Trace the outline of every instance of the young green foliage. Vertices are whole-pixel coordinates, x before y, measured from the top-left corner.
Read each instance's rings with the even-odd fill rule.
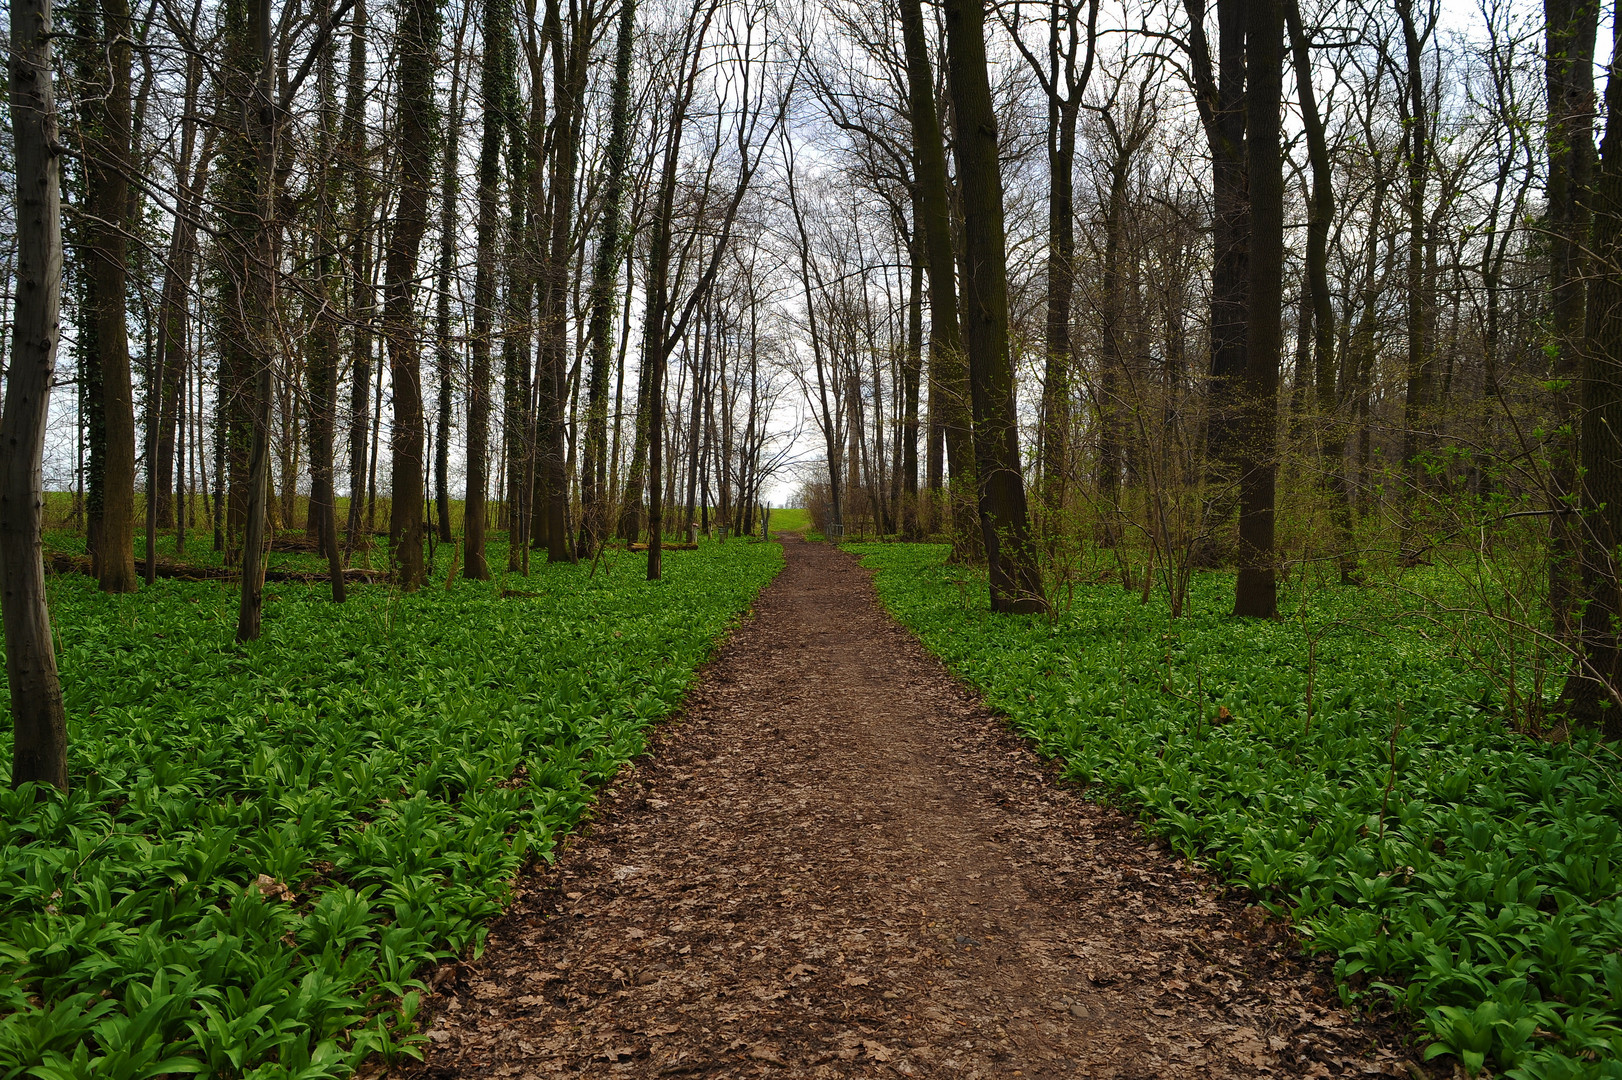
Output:
[[[642,582],[643,556],[609,552],[597,569],[548,564],[526,579],[464,582],[407,596],[380,587],[357,590],[346,605],[331,604],[322,585],[271,584],[260,642],[233,644],[234,591],[212,583],[163,581],[133,597],[97,594],[94,580],[73,574],[51,580],[69,717],[71,795],[40,800],[29,785],[0,799],[0,1077],[141,1077],[170,1073],[314,1077],[346,1075],[368,1052],[407,1053],[424,966],[478,949],[515,873],[530,859],[546,859],[624,762],[642,752],[648,728],[673,711],[719,638],[782,565],[777,545],[711,544],[675,556],[666,581]]]

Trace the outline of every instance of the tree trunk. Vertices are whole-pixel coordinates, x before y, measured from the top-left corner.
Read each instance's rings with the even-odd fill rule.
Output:
[[[1421,458],[1430,441],[1424,432],[1430,424],[1434,393],[1429,306],[1426,302],[1425,253],[1426,249],[1425,210],[1428,182],[1429,123],[1423,84],[1423,47],[1431,27],[1421,36],[1414,20],[1413,0],[1400,0],[1396,7],[1402,22],[1406,60],[1406,162],[1408,177],[1408,241],[1406,285],[1407,387],[1404,410],[1402,458],[1409,482],[1403,496],[1403,548],[1410,552],[1414,549],[1412,506],[1425,482],[1425,467]]]
[[[50,0],[12,0],[10,7],[9,100],[14,152],[16,208],[16,291],[4,405],[0,421],[0,593],[13,736],[11,786],[34,782],[67,790],[65,711],[52,640],[42,556],[44,498],[42,461],[59,338],[59,311],[63,270],[57,115],[52,80]]]
[[[437,383],[437,441],[434,461],[436,521],[439,541],[452,541],[449,481],[449,437],[453,413],[454,353],[451,337],[451,281],[458,241],[456,207],[459,185],[463,33],[459,28],[453,55],[446,137],[442,162],[440,222],[440,244],[436,282],[436,313],[435,358]]]
[[[395,223],[389,239],[385,287],[385,325],[393,392],[393,422],[391,434],[392,489],[390,532],[393,572],[403,591],[416,591],[423,583],[424,424],[414,282],[423,235],[426,231],[433,159],[438,137],[434,101],[435,50],[439,39],[439,8],[435,0],[411,0],[403,5],[399,65],[399,187]]]
[[[531,408],[530,347],[531,302],[533,297],[533,274],[528,255],[529,236],[527,191],[532,167],[527,161],[531,153],[528,129],[536,126],[533,117],[527,128],[515,108],[509,132],[509,215],[503,338],[504,395],[503,418],[505,438],[506,506],[509,533],[508,572],[527,571],[527,551],[529,541],[533,420]],[[541,105],[532,101],[532,112]]]
[[[549,266],[551,208],[546,183],[552,130],[547,121],[545,56],[532,39],[526,41],[530,74],[530,104],[526,143],[527,189],[522,203],[526,206],[527,220],[522,251],[528,288],[525,296],[527,317],[532,320],[534,353],[532,366],[526,338],[525,365],[522,380],[525,390],[526,427],[525,436],[526,454],[522,469],[521,492],[525,507],[525,542],[521,551],[523,573],[527,574],[530,550],[548,543],[550,431],[550,371]]]
[[[1562,388],[1555,393],[1556,431],[1550,451],[1550,504],[1558,509],[1566,507],[1576,482],[1574,434],[1580,423],[1576,410],[1585,318],[1587,261],[1585,251],[1590,231],[1590,193],[1595,165],[1593,64],[1598,18],[1598,0],[1545,0],[1548,176],[1547,187],[1552,375]],[[1572,637],[1577,568],[1574,548],[1580,545],[1566,514],[1551,516],[1549,574],[1550,607],[1565,637]]]
[[[1202,563],[1212,565],[1220,559],[1216,531],[1229,520],[1240,470],[1236,458],[1242,415],[1242,384],[1246,371],[1247,302],[1250,227],[1245,138],[1245,0],[1217,0],[1218,56],[1214,74],[1204,28],[1205,0],[1184,0],[1191,22],[1190,41],[1198,104],[1212,159],[1212,214],[1213,254],[1210,303],[1210,356],[1205,445],[1207,479],[1213,490],[1207,495],[1204,528],[1209,539],[1196,554]]]
[[[1077,119],[1080,103],[1058,102],[1049,96],[1049,193],[1046,325],[1046,365],[1042,403],[1042,509],[1045,516],[1044,528],[1053,536],[1064,499],[1064,483],[1068,452],[1070,387],[1069,382],[1071,304],[1074,292],[1074,214],[1073,179]]]
[[[1282,336],[1284,234],[1281,117],[1284,23],[1281,0],[1249,0],[1247,11],[1246,100],[1246,140],[1251,222],[1249,312],[1238,459],[1240,464],[1239,561],[1234,613],[1240,616],[1272,618],[1277,616],[1275,550],[1275,498],[1278,384]]]
[[[568,479],[566,463],[566,405],[569,361],[568,317],[575,194],[584,99],[592,44],[596,35],[597,12],[595,4],[571,5],[569,37],[565,43],[559,0],[547,0],[546,24],[551,41],[554,85],[553,166],[551,181],[550,243],[543,288],[541,369],[547,499],[546,505],[548,562],[573,561],[576,554],[568,526]]]
[[[1098,504],[1101,517],[1095,534],[1098,547],[1114,549],[1121,539],[1117,526],[1123,517],[1121,506],[1121,481],[1125,460],[1123,410],[1119,389],[1128,364],[1125,343],[1125,309],[1121,267],[1126,202],[1130,165],[1126,144],[1116,138],[1117,154],[1110,171],[1111,181],[1105,213],[1105,243],[1101,277],[1102,302],[1100,311],[1102,344],[1100,389],[1097,410],[1098,443]],[[1122,586],[1131,589],[1131,582],[1123,577]]]
[[[310,517],[317,532],[318,547],[327,559],[332,600],[342,602],[347,598],[336,528],[334,448],[341,327],[336,307],[341,286],[338,264],[338,172],[332,163],[337,141],[335,48],[329,36],[322,44],[317,66],[318,123],[316,140],[315,217],[314,227],[315,265],[311,285],[314,314],[307,350],[309,365],[310,415],[308,426],[310,445]],[[323,21],[330,18],[331,2],[323,3]]]
[[[249,0],[238,28],[243,38],[242,59],[258,66],[250,98],[245,99],[242,115],[244,157],[251,153],[253,213],[241,222],[240,253],[244,261],[240,273],[245,335],[243,340],[253,379],[250,451],[245,499],[241,581],[236,639],[240,642],[258,639],[261,633],[267,513],[270,496],[270,433],[274,344],[272,334],[276,276],[274,261],[276,128],[274,112],[270,0]]]
[[[902,422],[900,466],[902,486],[901,529],[904,540],[921,540],[919,508],[919,468],[918,451],[920,412],[920,389],[923,360],[922,300],[924,272],[924,260],[920,258],[921,238],[915,228],[912,243],[911,276],[907,307],[907,336],[902,367],[903,418]]]
[[[485,0],[481,16],[481,35],[484,45],[481,79],[482,130],[478,177],[478,223],[468,413],[468,471],[464,513],[464,576],[475,581],[490,579],[486,548],[491,358],[491,337],[495,299],[500,222],[499,203],[500,156],[502,137],[512,124],[511,114],[516,104],[513,67],[515,56],[510,27],[512,16],[511,0]]]
[[[594,255],[588,331],[590,365],[585,443],[581,459],[582,526],[579,546],[582,557],[594,556],[606,533],[609,512],[607,402],[608,385],[613,358],[611,333],[615,304],[616,273],[622,249],[623,203],[631,151],[631,86],[636,0],[622,0],[617,30],[614,73],[611,88],[611,126],[609,134],[600,231]]]
[[[1009,347],[1006,260],[998,132],[985,55],[984,12],[980,0],[948,0],[945,11],[948,46],[948,81],[957,119],[956,151],[965,222],[963,305],[980,515],[990,572],[992,610],[1035,613],[1046,608],[1031,541],[1019,454],[1014,379]]]
[[[951,209],[943,137],[935,105],[934,79],[931,69],[920,0],[901,0],[900,10],[908,80],[908,110],[913,137],[914,171],[921,228],[928,268],[930,315],[930,384],[931,422],[938,412],[949,472],[953,526],[953,562],[977,562],[983,551],[983,539],[973,507],[977,486],[974,478],[975,441],[958,303]]]
[[[91,40],[77,43],[85,55],[84,139],[85,218],[82,230],[86,252],[88,316],[94,325],[95,374],[92,383],[92,432],[90,557],[100,590],[114,594],[137,589],[133,552],[134,526],[135,434],[133,394],[127,326],[127,230],[130,220],[132,30],[128,0],[99,0],[96,14],[75,30]]]
[[[349,509],[346,527],[346,563],[362,530],[367,476],[372,340],[370,323],[373,301],[371,263],[372,208],[365,121],[367,12],[364,0],[356,0],[351,33],[343,124],[344,166],[349,173],[353,204],[349,239],[351,250],[348,264],[351,268],[347,313],[352,335],[352,363],[349,441]]]
[[[180,150],[175,169],[177,211],[173,222],[156,320],[158,368],[163,372],[157,418],[157,435],[150,460],[155,482],[154,508],[156,529],[176,526],[173,502],[175,488],[177,427],[181,416],[180,394],[188,364],[186,350],[189,310],[189,293],[196,257],[196,223],[212,147],[212,127],[194,171],[193,156],[196,149],[198,99],[203,77],[202,56],[187,56],[184,113],[181,121]]]
[[[664,407],[664,389],[662,383],[667,351],[664,335],[669,298],[668,274],[672,239],[672,216],[681,127],[678,121],[666,150],[649,257],[648,301],[646,306],[644,330],[643,382],[647,393],[648,461],[648,560],[646,576],[648,581],[660,580],[662,575]]]
[[[1622,265],[1622,35],[1615,36],[1606,89],[1606,126],[1591,204],[1593,268],[1586,305],[1586,339],[1582,352],[1582,421],[1578,440],[1582,480],[1580,490],[1583,607],[1578,668],[1568,676],[1560,701],[1573,721],[1599,729],[1606,740],[1622,739],[1622,644],[1618,635],[1618,620],[1622,618],[1622,592],[1619,588],[1618,544],[1622,541],[1622,459],[1617,432],[1622,431],[1622,275],[1617,268]],[[1622,0],[1618,0],[1614,18],[1622,18]]]

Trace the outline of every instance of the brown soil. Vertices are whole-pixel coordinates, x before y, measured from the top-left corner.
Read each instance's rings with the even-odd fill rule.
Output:
[[[789,539],[786,568],[709,669],[680,719],[604,798],[595,822],[568,846],[556,865],[521,879],[514,908],[497,924],[479,961],[442,968],[434,980],[426,1062],[403,1071],[418,1078],[483,1077],[1192,1077],[1408,1075],[1399,1026],[1361,1023],[1341,1009],[1324,967],[1293,954],[1282,930],[1146,839],[1134,821],[1054,782],[1052,772],[879,609],[868,575],[844,552]]]

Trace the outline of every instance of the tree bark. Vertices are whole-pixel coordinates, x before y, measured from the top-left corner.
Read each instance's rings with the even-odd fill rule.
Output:
[[[1622,618],[1622,591],[1619,587],[1618,545],[1622,540],[1622,380],[1622,259],[1622,35],[1616,35],[1606,86],[1606,126],[1591,200],[1593,269],[1586,304],[1586,339],[1582,349],[1581,414],[1578,449],[1582,469],[1579,493],[1583,605],[1578,663],[1562,687],[1561,706],[1574,722],[1598,729],[1608,742],[1622,738],[1622,642],[1618,635],[1618,620]],[[1614,17],[1622,18],[1622,0],[1617,1]]]
[[[253,88],[242,109],[243,165],[252,167],[251,193],[253,213],[240,223],[239,253],[243,260],[239,273],[246,353],[253,379],[250,447],[245,498],[241,580],[236,638],[240,642],[258,639],[261,632],[267,514],[270,495],[270,434],[276,269],[274,265],[276,122],[272,83],[273,71],[270,0],[248,0],[237,27],[242,36],[242,59],[257,66]]]
[[[201,54],[187,56],[185,93],[181,123],[180,150],[174,171],[177,197],[156,322],[158,367],[163,372],[152,466],[155,474],[155,528],[175,527],[173,499],[176,483],[176,449],[177,427],[181,422],[181,395],[189,360],[187,349],[190,287],[197,253],[196,224],[213,147],[212,127],[194,169],[199,99],[204,72]]]
[[[1414,549],[1412,506],[1425,483],[1425,469],[1422,455],[1429,445],[1426,429],[1431,425],[1435,390],[1430,306],[1427,302],[1425,205],[1429,171],[1429,123],[1423,83],[1423,48],[1434,24],[1421,33],[1414,19],[1413,0],[1399,0],[1397,10],[1402,22],[1406,62],[1406,142],[1408,237],[1406,286],[1407,388],[1404,409],[1402,457],[1409,481],[1403,496],[1403,548]]]
[[[1276,618],[1275,499],[1278,383],[1282,338],[1284,234],[1281,117],[1284,23],[1281,0],[1249,0],[1247,5],[1246,78],[1246,139],[1251,225],[1248,328],[1238,458],[1240,466],[1239,562],[1235,596],[1235,616]]]
[[[921,239],[915,228],[910,249],[912,253],[907,310],[907,334],[902,369],[903,416],[902,421],[900,467],[902,492],[901,527],[903,538],[915,541],[921,539],[919,507],[919,468],[918,451],[920,412],[920,390],[923,361],[922,297],[924,285],[924,260],[920,257]]]
[[[582,526],[579,546],[582,557],[594,556],[606,534],[609,513],[607,399],[609,377],[614,357],[611,336],[615,305],[616,273],[622,251],[623,203],[631,151],[631,82],[636,10],[636,0],[621,0],[615,50],[615,65],[611,91],[611,120],[599,237],[594,254],[588,333],[590,361],[586,432],[581,471]]]
[[[948,81],[957,119],[956,152],[965,223],[964,236],[963,314],[968,360],[980,518],[989,566],[992,609],[997,611],[1038,612],[1046,607],[1031,540],[1019,453],[1014,380],[1009,346],[1006,259],[998,132],[987,67],[982,0],[946,0],[945,15],[948,40]]]
[[[1204,526],[1209,539],[1195,555],[1206,565],[1217,563],[1221,546],[1214,539],[1217,528],[1229,520],[1240,470],[1235,459],[1242,417],[1242,384],[1247,366],[1245,353],[1248,317],[1250,210],[1247,178],[1245,84],[1245,0],[1217,0],[1218,54],[1214,73],[1204,28],[1205,0],[1184,0],[1191,20],[1190,42],[1196,99],[1212,158],[1212,213],[1213,255],[1210,304],[1210,355],[1205,444],[1207,479],[1213,490],[1207,495]]]
[[[451,337],[451,281],[458,239],[456,232],[461,116],[463,37],[459,29],[453,55],[447,127],[442,164],[440,222],[440,244],[436,282],[435,364],[438,388],[435,458],[434,464],[436,521],[439,541],[452,541],[449,481],[449,436],[453,416],[454,352]]]
[[[78,46],[88,51],[85,59],[84,146],[85,218],[82,231],[86,250],[88,313],[94,324],[95,377],[92,383],[92,436],[90,557],[100,590],[114,594],[137,589],[133,550],[134,526],[135,436],[133,392],[127,326],[127,232],[131,208],[130,190],[132,29],[128,0],[98,0],[94,25],[77,28],[92,39]]]
[[[335,50],[330,35],[322,43],[317,65],[317,112],[314,244],[315,264],[311,291],[315,310],[307,352],[309,367],[310,407],[309,424],[311,492],[310,513],[320,549],[328,561],[330,589],[333,602],[344,602],[346,594],[341,555],[337,544],[334,454],[341,327],[336,307],[341,284],[338,267],[337,234],[338,172],[331,162],[337,145]],[[324,19],[330,17],[331,0],[324,0]]]
[[[398,194],[395,222],[388,243],[384,315],[393,391],[393,422],[390,439],[392,483],[390,522],[391,563],[397,583],[405,592],[416,591],[424,582],[424,423],[414,278],[427,221],[433,159],[439,136],[434,98],[435,51],[439,35],[439,8],[436,0],[409,0],[403,5],[399,65]]]
[[[1589,203],[1595,165],[1593,64],[1598,18],[1599,0],[1545,0],[1548,177],[1547,188],[1552,373],[1558,387],[1555,394],[1556,430],[1550,449],[1550,502],[1556,509],[1566,508],[1575,485],[1578,378],[1581,372],[1588,270],[1586,248],[1591,226]],[[1549,574],[1550,607],[1568,637],[1576,614],[1573,607],[1578,569],[1573,560],[1579,540],[1573,535],[1568,515],[1557,513],[1551,516]]]
[[[913,137],[914,170],[918,207],[928,269],[930,317],[929,356],[931,423],[938,413],[949,474],[950,501],[953,520],[953,562],[978,562],[983,550],[983,539],[973,507],[975,496],[975,441],[957,295],[956,254],[952,240],[952,221],[943,136],[936,108],[935,93],[920,0],[900,0],[900,11],[908,78],[908,110]]]
[[[1070,422],[1070,318],[1075,285],[1075,251],[1073,177],[1077,120],[1080,102],[1058,101],[1049,96],[1049,182],[1046,335],[1046,364],[1042,402],[1042,509],[1045,516],[1044,528],[1054,536],[1064,498]]]
[[[67,790],[65,711],[53,646],[42,560],[44,443],[57,355],[63,262],[59,167],[60,143],[52,77],[50,0],[12,0],[9,9],[9,101],[14,153],[16,210],[16,290],[4,404],[0,416],[0,598],[13,733],[11,786],[32,782]]]
[[[468,473],[464,512],[464,576],[472,580],[490,579],[486,548],[491,358],[491,343],[501,222],[498,202],[502,135],[512,126],[511,114],[516,105],[513,65],[515,47],[511,36],[512,0],[485,0],[481,15],[481,35],[484,45],[481,79],[482,130],[478,177],[478,221],[468,414]]]
[[[365,97],[367,15],[365,0],[356,0],[350,41],[343,126],[344,166],[349,173],[352,199],[352,215],[349,232],[349,265],[348,316],[352,337],[352,363],[349,441],[349,508],[346,526],[346,563],[362,530],[367,477],[372,342],[371,325],[373,299],[371,266],[372,190],[368,169],[365,118]]]
[[[566,43],[559,0],[547,0],[546,24],[551,41],[554,91],[553,156],[550,221],[551,232],[542,297],[541,400],[544,406],[547,540],[549,562],[574,561],[575,550],[568,526],[568,487],[565,413],[568,379],[568,319],[570,271],[574,234],[574,205],[583,109],[589,63],[598,18],[595,4],[571,5],[569,35]]]

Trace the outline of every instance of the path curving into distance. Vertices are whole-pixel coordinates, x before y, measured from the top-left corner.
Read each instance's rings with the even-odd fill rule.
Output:
[[[650,755],[625,772],[554,866],[527,876],[479,961],[440,970],[431,1000],[427,1060],[398,1074],[413,1077],[778,1077],[1117,1078],[1411,1075],[1397,1028],[1361,1025],[1341,1008],[1325,967],[1290,955],[1281,930],[1143,837],[1135,822],[1054,783],[1051,771],[879,608],[868,573],[843,551],[788,538],[786,567],[708,669],[681,717],[664,728]]]

